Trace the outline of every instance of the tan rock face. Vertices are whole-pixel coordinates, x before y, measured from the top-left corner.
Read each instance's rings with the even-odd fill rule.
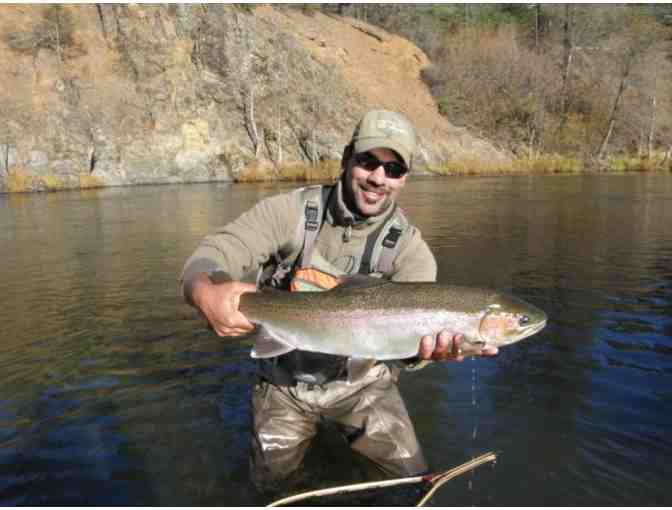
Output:
[[[8,176],[19,171],[30,189],[40,189],[45,176],[54,176],[66,187],[76,187],[86,174],[107,185],[161,182],[183,182],[232,179],[248,165],[270,171],[277,166],[338,158],[358,118],[369,108],[386,108],[404,112],[418,127],[421,145],[417,161],[432,165],[451,158],[502,160],[508,157],[440,116],[426,86],[420,81],[420,70],[429,63],[423,52],[406,40],[355,20],[265,6],[250,10],[220,5],[72,5],[0,5],[0,116],[0,191],[8,191]]]

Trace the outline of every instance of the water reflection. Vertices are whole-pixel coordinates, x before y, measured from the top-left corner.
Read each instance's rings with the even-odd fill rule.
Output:
[[[660,280],[669,279],[669,265],[656,263],[669,257],[672,240],[666,230],[670,220],[670,178],[649,176],[639,179],[605,177],[477,179],[456,183],[439,204],[431,200],[432,186],[416,191],[416,199],[407,207],[422,218],[423,232],[439,253],[441,280],[508,288],[546,310],[552,320],[545,331],[529,341],[504,349],[494,364],[488,360],[475,361],[482,385],[479,408],[470,407],[469,368],[459,367],[448,384],[416,384],[406,391],[412,395],[418,386],[425,395],[446,394],[454,397],[436,404],[450,409],[428,411],[421,437],[434,439],[431,451],[436,462],[462,457],[466,446],[474,453],[499,446],[502,452],[495,475],[486,474],[476,493],[463,484],[456,499],[466,504],[596,504],[663,502],[666,494],[651,480],[659,479],[665,457],[656,445],[669,453],[669,442],[657,442],[670,420],[661,407],[671,385],[660,369],[669,366],[671,289]],[[458,430],[454,446],[436,449],[446,429]],[[433,398],[424,397],[416,411],[431,409]],[[478,424],[480,441],[470,439],[470,425]],[[614,343],[613,328],[619,329],[626,342]],[[455,505],[455,492],[436,500]],[[647,351],[652,356],[633,356],[633,349]],[[653,286],[657,302],[646,299]],[[441,215],[441,223],[431,219]]]
[[[672,235],[672,177],[663,175],[414,179],[401,202],[437,255],[441,281],[508,289],[544,309],[551,319],[545,331],[528,340],[505,348],[495,360],[468,360],[460,365],[438,365],[403,378],[402,391],[431,465],[438,469],[456,465],[489,449],[501,453],[497,465],[454,481],[433,500],[442,505],[646,505],[671,503],[664,490],[666,462],[672,451],[666,431],[672,419],[666,405],[671,397],[672,315]],[[246,345],[221,343],[176,298],[176,279],[183,262],[203,236],[279,188],[269,185],[197,185],[131,188],[0,197],[0,243],[3,340],[0,345],[3,382],[0,395],[0,501],[5,504],[56,505],[244,505],[264,503],[248,484],[249,391],[254,369]],[[327,434],[308,458],[309,479],[321,486],[359,481],[366,471],[355,457],[344,452],[339,438]]]

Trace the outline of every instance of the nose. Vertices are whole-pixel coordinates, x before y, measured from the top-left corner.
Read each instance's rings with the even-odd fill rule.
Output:
[[[376,169],[370,172],[369,171],[368,180],[380,186],[384,184],[386,175],[384,167],[380,164]]]

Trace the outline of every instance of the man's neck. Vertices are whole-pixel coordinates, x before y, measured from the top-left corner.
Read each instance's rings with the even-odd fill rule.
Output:
[[[332,199],[336,201],[335,206],[340,209],[338,217],[346,221],[349,217],[354,225],[365,223],[374,223],[380,218],[386,216],[394,205],[394,202],[388,204],[386,208],[376,215],[370,216],[363,215],[356,206],[350,193],[348,193],[344,180],[341,178],[337,184],[337,193],[334,193]]]

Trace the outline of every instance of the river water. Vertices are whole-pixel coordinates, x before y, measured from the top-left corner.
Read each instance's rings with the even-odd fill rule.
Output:
[[[498,452],[498,462],[451,481],[432,500],[437,505],[543,506],[548,505],[669,505],[672,409],[672,175],[419,178],[409,182],[401,201],[437,256],[441,282],[507,289],[545,310],[551,319],[545,330],[524,342],[503,348],[497,358],[440,364],[402,377],[401,388],[432,469],[447,469],[489,450]],[[223,342],[212,334],[176,296],[176,278],[185,260],[205,233],[230,220],[262,198],[291,186],[202,184],[0,196],[0,505],[261,505],[268,502],[251,488],[248,475],[249,395],[255,372],[248,345]],[[328,429],[307,457],[305,474],[310,486],[321,487],[363,481],[357,458]]]

